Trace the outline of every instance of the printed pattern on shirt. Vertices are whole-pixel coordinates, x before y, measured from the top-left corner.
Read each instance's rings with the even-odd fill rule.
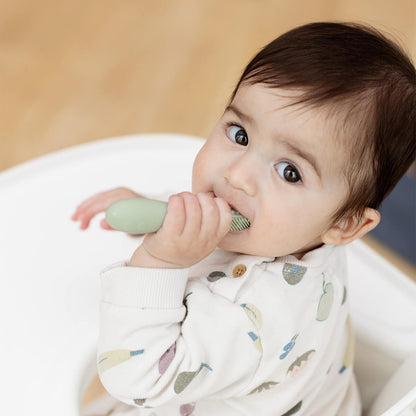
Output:
[[[100,354],[98,362],[98,371],[100,375],[107,370],[124,362],[131,359],[131,358],[144,353],[144,349],[136,350],[121,349],[115,350],[105,352]]]
[[[202,362],[198,370],[194,371],[188,371],[180,373],[177,378],[174,384],[174,390],[176,394],[180,394],[194,379],[201,371],[203,368],[207,368],[209,371],[213,371],[211,367],[207,364],[203,363]]]
[[[254,324],[258,331],[260,331],[262,324],[262,315],[260,311],[256,306],[252,304],[247,304],[245,303],[240,305],[244,310],[249,318]],[[261,340],[258,334],[257,334],[252,331],[251,330],[248,334],[250,338],[251,338],[253,342],[255,347],[262,353],[263,349],[262,347]]]
[[[346,302],[347,293],[344,283],[334,272],[339,267],[317,268],[315,262],[304,266],[298,264],[295,259],[291,262],[265,261],[256,263],[244,255],[228,255],[223,259],[210,260],[194,274],[189,274],[187,286],[183,294],[183,313],[177,321],[170,319],[169,314],[178,314],[178,310],[158,308],[155,315],[167,322],[159,341],[164,342],[163,349],[154,349],[153,340],[159,342],[157,337],[146,338],[148,333],[150,310],[140,319],[140,307],[136,319],[147,330],[132,338],[132,342],[124,340],[119,345],[135,346],[139,342],[136,350],[123,349],[106,351],[99,355],[100,373],[131,360],[131,367],[139,372],[137,396],[127,400],[142,408],[162,404],[160,408],[141,410],[139,414],[167,416],[206,416],[205,401],[218,392],[225,397],[258,404],[260,411],[276,407],[265,407],[290,386],[302,385],[302,377],[315,368],[314,360],[323,361],[323,372],[329,380],[335,376],[348,380],[353,356],[352,337],[348,337],[348,346],[343,343],[338,352],[322,360],[322,352],[327,350],[326,333],[330,337],[334,329],[344,327],[346,312],[341,306]],[[277,401],[276,415],[287,416],[308,412],[310,399],[302,389],[296,396],[296,400],[286,402],[285,406]],[[153,377],[160,387],[151,392],[142,381],[140,360],[146,359],[151,353],[157,352],[151,359],[155,364],[151,372],[143,373],[143,377]],[[115,375],[122,383],[123,373],[127,374],[129,364],[105,376],[110,380]],[[176,335],[171,335],[173,326],[183,326]],[[232,357],[224,361],[226,351],[232,351]],[[230,376],[234,370],[238,375],[234,382]],[[214,316],[219,328],[211,321]],[[200,356],[198,351],[195,347],[201,347]],[[222,326],[222,318],[227,325]],[[147,360],[145,368],[150,368]],[[334,332],[340,335],[341,329]],[[291,313],[289,320],[286,313]],[[124,335],[129,330],[123,329]],[[235,390],[236,397],[231,396]],[[222,353],[218,361],[217,356]]]
[[[333,283],[325,283],[325,275],[326,274],[322,273],[323,279],[323,292],[320,299],[318,306],[317,315],[316,319],[319,321],[323,321],[328,318],[332,307],[334,295]]]
[[[288,263],[285,263],[283,267],[282,273],[287,283],[291,285],[295,285],[299,283],[303,278],[304,277],[307,270],[307,268],[303,266],[296,265]]]

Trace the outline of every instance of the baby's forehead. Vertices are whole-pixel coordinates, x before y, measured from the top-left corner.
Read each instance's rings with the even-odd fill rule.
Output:
[[[357,158],[354,150],[355,132],[345,112],[337,111],[329,106],[315,107],[305,106],[304,113],[313,122],[312,125],[317,128],[309,132],[308,139],[303,142],[306,148],[314,153],[324,178],[332,177],[331,180],[334,183],[345,183],[355,165]]]
[[[291,91],[288,96],[291,102],[288,105],[287,109],[295,116],[303,117],[313,123],[313,124],[321,134],[312,135],[313,138],[318,141],[325,137],[325,146],[337,148],[344,152],[347,159],[349,159],[349,155],[353,153],[353,149],[363,140],[366,132],[366,123],[369,118],[368,108],[356,101],[348,98],[343,100],[339,99],[316,101],[303,96],[303,91],[299,89],[296,91]]]
[[[303,88],[275,88],[265,84],[243,82],[237,90],[227,109],[251,123],[258,121],[265,124],[276,131],[276,135],[282,134],[296,141],[303,142],[307,145],[322,145],[328,148],[342,149],[343,152],[351,153],[351,149],[356,143],[360,135],[360,131],[364,131],[366,117],[362,115],[365,111],[362,105],[358,105],[348,98],[340,99],[314,99],[313,91]]]
[[[313,152],[315,152],[318,162],[322,167],[322,171],[328,174],[338,174],[345,178],[349,176],[352,169],[357,168],[357,163],[361,158],[363,150],[362,147],[365,146],[365,130],[364,123],[365,117],[360,116],[361,108],[355,108],[347,103],[343,102],[330,101],[322,103],[300,102],[294,97],[292,109],[294,116],[302,117],[309,121],[308,126],[312,126],[316,129],[306,133],[308,139],[303,141],[303,144]],[[302,132],[297,132],[301,137],[305,137]]]

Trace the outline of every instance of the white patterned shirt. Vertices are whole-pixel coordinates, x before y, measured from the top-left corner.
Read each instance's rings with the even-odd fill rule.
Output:
[[[122,414],[156,416],[302,416],[359,416],[360,404],[352,368],[353,354],[353,338],[348,312],[344,253],[342,248],[325,245],[308,253],[300,261],[293,256],[274,259],[235,254],[218,249],[200,263],[188,269],[157,269],[130,267],[120,264],[108,268],[102,274],[102,294],[98,370],[102,382],[111,395],[132,406]]]

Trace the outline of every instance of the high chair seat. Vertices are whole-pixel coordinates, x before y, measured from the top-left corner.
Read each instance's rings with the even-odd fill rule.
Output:
[[[0,377],[2,415],[77,416],[82,393],[96,370],[91,365],[98,335],[99,271],[107,265],[127,257],[136,247],[137,239],[121,233],[105,231],[99,228],[99,218],[94,219],[89,229],[83,232],[70,219],[77,205],[92,194],[118,186],[130,187],[150,197],[166,196],[170,193],[190,189],[192,160],[203,143],[201,138],[170,134],[148,134],[107,139],[70,148],[41,157],[0,173],[0,215],[1,227],[0,248],[1,286],[0,319],[1,336],[0,351],[2,362]],[[348,247],[348,259],[351,278],[349,293],[352,309],[352,319],[357,335],[356,370],[361,393],[367,410],[396,370],[399,385],[405,376],[397,369],[416,349],[416,285],[360,241]],[[407,381],[403,381],[403,390],[395,395],[386,388],[391,401],[379,399],[374,403],[383,411],[399,403],[416,397],[416,391],[404,387]],[[385,416],[400,415],[389,412]]]

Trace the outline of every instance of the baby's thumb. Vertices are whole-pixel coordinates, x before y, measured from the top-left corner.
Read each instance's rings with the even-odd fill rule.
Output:
[[[100,223],[101,228],[105,229],[106,230],[116,230],[110,226],[105,219],[105,218],[101,220]]]

